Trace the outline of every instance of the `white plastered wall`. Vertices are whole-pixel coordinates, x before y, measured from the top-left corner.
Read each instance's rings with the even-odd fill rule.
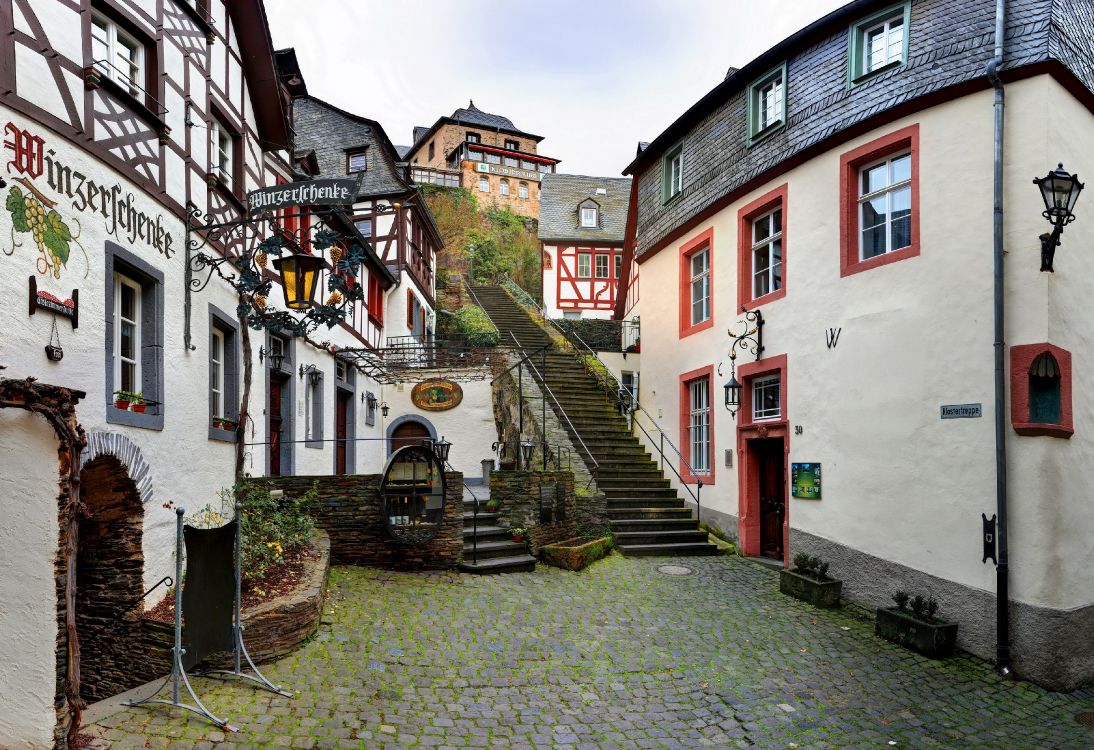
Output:
[[[740,318],[737,312],[737,218],[740,207],[787,182],[786,261],[787,297],[763,306],[765,357],[787,354],[790,462],[822,462],[824,474],[822,501],[788,500],[791,527],[975,588],[994,591],[994,567],[981,564],[981,513],[995,513],[992,312],[992,95],[986,91],[949,102],[892,123],[832,149],[747,194],[642,264],[644,365],[640,386],[642,403],[679,443],[679,375],[713,364],[714,483],[703,488],[703,506],[738,515],[738,470],[724,467],[724,448],[737,449],[736,423],[722,406],[722,385],[729,373],[727,329]],[[1089,254],[1094,222],[1078,220],[1065,234],[1055,275],[1040,274],[1037,235],[1048,230],[1032,176],[1042,175],[1062,157],[1070,170],[1089,174],[1094,166],[1076,134],[1092,132],[1091,114],[1045,75],[1007,86],[1007,154],[1008,344],[1048,341],[1073,351],[1076,435],[1070,440],[1019,437],[1008,429],[1011,502],[1012,595],[1019,601],[1061,609],[1094,602],[1089,583],[1080,578],[1093,562],[1087,489],[1078,467],[1088,465],[1092,450],[1082,431],[1091,414],[1083,373],[1090,369]],[[839,258],[839,158],[842,153],[915,122],[920,124],[920,256],[841,278]],[[678,328],[679,247],[713,227],[713,328],[680,340]],[[982,403],[982,419],[941,420],[938,407],[954,403]],[[842,329],[836,347],[826,347],[827,329]],[[1050,128],[1043,112],[1057,113]]]

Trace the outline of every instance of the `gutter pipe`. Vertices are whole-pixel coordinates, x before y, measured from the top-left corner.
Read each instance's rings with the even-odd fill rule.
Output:
[[[1005,332],[1003,219],[1004,87],[999,75],[1004,56],[1006,0],[996,0],[995,35],[994,57],[987,64],[987,74],[994,88],[994,214],[993,218],[994,264],[994,367],[995,383],[994,394],[997,525],[996,532],[997,548],[996,637],[996,667],[1001,676],[1010,677],[1013,672],[1010,654],[1009,633],[1009,575],[1007,517],[1006,407]]]

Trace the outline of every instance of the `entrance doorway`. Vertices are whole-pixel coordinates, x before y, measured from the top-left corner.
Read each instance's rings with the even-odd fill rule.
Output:
[[[351,414],[353,403],[353,393],[339,388],[335,390],[337,395],[336,414],[335,473],[341,475],[347,474],[349,465],[348,457],[351,447],[347,440],[350,438],[349,427],[352,419]]]
[[[759,511],[759,551],[761,556],[782,561],[784,556],[783,534],[785,515],[785,457],[782,437],[750,440],[749,445],[754,460],[757,480],[754,486],[758,496],[752,500]]]
[[[90,701],[102,700],[141,684],[149,677],[134,665],[145,659],[141,638],[141,624],[143,584],[143,509],[138,490],[123,464],[114,456],[102,455],[87,463],[81,472],[81,498],[88,512],[79,522],[76,568],[76,622],[81,654],[81,696]]]
[[[285,409],[290,407],[287,390],[288,379],[282,376],[277,376],[271,373],[270,379],[268,412],[269,426],[269,475],[274,476],[280,476],[288,471],[288,461],[285,456],[286,450],[291,449],[291,433],[287,444],[282,440],[283,435],[289,424]]]
[[[393,453],[400,448],[409,445],[424,445],[424,439],[432,437],[428,428],[421,422],[411,420],[402,423],[395,428],[391,434],[391,452]]]

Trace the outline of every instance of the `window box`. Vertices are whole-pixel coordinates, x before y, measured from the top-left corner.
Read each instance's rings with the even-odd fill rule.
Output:
[[[848,74],[848,85],[853,87],[884,71],[900,67],[907,61],[910,18],[910,3],[907,2],[884,9],[863,19],[852,26],[849,33]]]
[[[909,612],[894,608],[877,609],[877,617],[875,625],[875,634],[889,641],[903,646],[932,659],[948,658],[954,654],[958,624],[945,622],[926,622],[915,617]]]
[[[843,277],[920,255],[919,209],[919,125],[915,124],[867,143],[841,156],[840,177],[840,273]]]
[[[747,104],[748,142],[750,146],[782,129],[786,123],[786,62],[760,77],[749,86]]]

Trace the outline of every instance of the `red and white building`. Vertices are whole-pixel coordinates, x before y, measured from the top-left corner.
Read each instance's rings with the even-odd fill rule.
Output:
[[[624,264],[623,250],[631,179],[552,174],[544,176],[541,193],[539,232],[543,262],[542,297],[547,317],[575,319],[612,319],[616,308],[621,275],[630,270],[630,264]],[[636,314],[632,307],[627,316]]]

